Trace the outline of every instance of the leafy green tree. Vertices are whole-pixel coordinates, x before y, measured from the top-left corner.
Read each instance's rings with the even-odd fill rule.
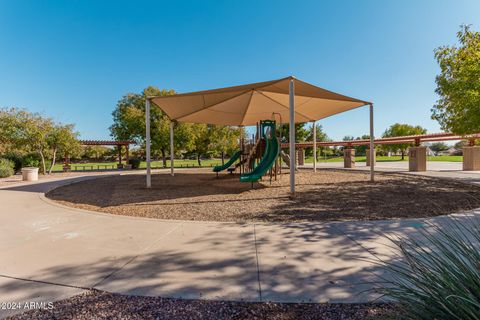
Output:
[[[174,122],[174,148],[177,153],[182,154],[187,153],[192,150],[194,141],[194,136],[195,124],[182,123]]]
[[[206,155],[211,145],[212,139],[212,134],[215,129],[214,125],[199,124],[195,124],[193,127],[193,144],[192,151],[196,154],[197,158],[198,165],[201,166],[201,156]]]
[[[0,128],[1,136],[0,141],[8,145],[10,149],[18,153],[26,154],[34,152],[40,157],[41,171],[43,174],[47,174],[46,161],[47,157],[52,157],[52,164],[48,172],[50,173],[55,163],[55,159],[58,153],[73,153],[79,149],[76,132],[73,125],[64,125],[60,123],[55,123],[52,118],[45,117],[37,113],[31,113],[24,109],[12,108],[5,108],[0,110]]]
[[[356,154],[361,155],[366,155],[366,151],[369,147],[369,145],[357,145],[359,146],[355,146]],[[356,138],[355,140],[368,140],[370,139],[370,135],[363,135],[361,136]]]
[[[329,139],[327,135],[323,130],[323,129],[322,125],[316,124],[315,129],[316,127],[316,141],[319,142],[328,141]],[[313,141],[313,125],[308,128],[307,136],[305,137],[306,141]],[[306,157],[313,156],[313,148],[311,149],[307,149],[306,148],[305,153]],[[324,151],[324,147],[318,147],[317,150],[317,157]]]
[[[228,126],[215,126],[212,131],[212,143],[211,148],[220,154],[222,160],[222,164],[224,164],[225,156],[227,154],[231,154],[239,149],[239,140],[241,136],[241,131],[239,128]]]
[[[467,143],[466,142],[462,140],[463,141],[458,141],[458,142],[454,144],[454,148],[458,149],[462,149],[465,146],[469,144]]]
[[[309,133],[309,129],[305,128],[306,123],[296,123],[295,126],[295,132],[296,142],[301,142],[306,141],[306,139]],[[280,131],[282,139],[282,142],[285,143],[289,142],[289,125],[288,123],[286,124],[282,124]]]
[[[118,101],[116,108],[112,113],[113,119],[113,123],[110,128],[111,136],[118,140],[134,140],[137,144],[145,146],[145,102],[147,96],[164,96],[176,94],[174,90],[162,90],[151,86],[144,89],[142,93],[131,93],[124,96]],[[150,112],[151,144],[152,156],[155,158],[160,155],[163,161],[163,166],[166,167],[166,158],[170,148],[169,132],[170,122],[167,116],[158,106],[151,104]],[[174,133],[174,139],[176,147],[185,147],[192,140],[191,135],[191,126],[186,124],[176,123]]]
[[[78,140],[78,133],[74,131],[74,125],[70,124],[66,125],[60,124],[54,124],[51,129],[47,136],[47,144],[50,149],[51,159],[51,165],[48,173],[51,174],[56,161],[57,155],[58,154],[65,156],[65,155],[74,156],[80,153],[81,147]]]
[[[446,143],[442,142],[435,142],[430,145],[430,149],[435,152],[437,152],[444,151],[449,149],[449,147]]]
[[[364,140],[370,139],[370,135],[363,135],[359,137],[356,137],[349,135],[345,136],[344,135],[343,141],[347,141]],[[362,155],[366,154],[366,149],[370,147],[367,145],[357,145],[352,147],[354,150],[355,148],[355,154],[358,155]]]
[[[41,172],[46,173],[46,159],[49,149],[47,139],[53,128],[54,124],[53,120],[50,118],[46,118],[37,113],[31,113],[26,110],[11,108],[13,109],[8,109],[5,115],[10,120],[7,120],[6,132],[14,128],[14,133],[10,131],[8,137],[10,144],[16,148],[32,152],[36,152],[41,158]]]
[[[0,111],[0,145],[2,153],[12,152],[23,153],[24,151],[27,152],[26,147],[23,143],[24,142],[23,137],[24,130],[19,129],[22,124],[23,120],[28,118],[29,114],[27,110],[16,108],[2,108]]]
[[[108,154],[109,148],[104,146],[98,146],[93,145],[89,146],[84,146],[82,152],[81,151],[81,156],[88,159],[100,160],[102,159]]]
[[[403,136],[414,135],[419,135],[424,134],[428,131],[426,129],[420,126],[412,126],[412,125],[396,123],[388,128],[382,135],[383,138]],[[404,160],[405,152],[408,147],[413,146],[413,143],[405,143],[401,144],[387,144],[383,146],[384,149],[389,151],[396,152],[400,150],[402,158],[400,159]]]
[[[458,134],[476,133],[480,131],[480,33],[474,31],[468,26],[462,26],[460,30],[457,34],[459,46],[444,46],[440,47],[435,50],[435,55],[440,67],[440,73],[436,78],[437,87],[436,92],[440,97],[436,104],[432,109],[432,118],[436,120],[440,123],[442,129],[448,131]]]

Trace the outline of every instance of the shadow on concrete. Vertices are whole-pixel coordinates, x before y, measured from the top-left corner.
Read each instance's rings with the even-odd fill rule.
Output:
[[[258,227],[255,237],[251,232],[241,232],[234,242],[226,243],[226,233],[220,227],[173,247],[166,240],[148,252],[132,255],[105,257],[84,265],[73,265],[66,263],[50,267],[30,275],[29,279],[67,285],[78,285],[78,279],[93,279],[88,286],[107,291],[125,294],[195,299],[294,302],[367,302],[379,297],[372,291],[365,291],[375,287],[381,276],[385,276],[385,271],[378,265],[370,263],[373,258],[360,244],[367,243],[371,246],[381,237],[373,231],[370,225],[359,226],[351,224],[313,224],[304,223]],[[1,285],[0,295],[20,295],[24,300],[52,296],[55,286],[37,288],[26,286],[24,281],[10,280]],[[396,221],[385,225],[380,232],[398,231],[399,225]],[[406,225],[404,233],[412,232],[411,227]],[[385,254],[384,259],[396,259]],[[118,265],[118,261],[128,261],[128,263]],[[255,251],[255,242],[258,253],[258,261]],[[354,242],[349,235],[355,238]]]
[[[75,265],[65,262],[36,272],[27,278],[35,280],[66,285],[77,285],[80,279],[92,279],[85,286],[120,294],[193,299],[250,301],[352,303],[375,301],[380,296],[372,289],[382,287],[381,281],[389,278],[388,272],[378,263],[380,259],[387,263],[397,263],[401,259],[385,240],[385,234],[395,234],[401,236],[417,236],[419,228],[426,227],[421,221],[384,221],[380,223],[365,222],[347,223],[328,223],[320,224],[304,223],[272,225],[255,225],[255,234],[246,229],[230,236],[221,226],[188,238],[182,242],[176,243],[176,237],[172,234],[153,247],[136,255],[111,255],[83,265]],[[24,281],[3,278],[0,288],[0,296],[18,296],[25,301],[41,298],[48,301],[49,297],[57,295],[58,286],[36,286]],[[447,217],[438,217],[438,223]]]

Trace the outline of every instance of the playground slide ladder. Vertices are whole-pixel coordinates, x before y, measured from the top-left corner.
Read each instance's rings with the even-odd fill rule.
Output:
[[[251,172],[243,174],[239,177],[241,182],[251,182],[253,188],[253,183],[259,180],[265,174],[270,170],[275,163],[277,158],[279,154],[280,146],[279,142],[275,134],[275,122],[270,120],[266,120],[261,122],[261,134],[265,139],[266,143],[266,147],[264,152],[262,158],[258,164]],[[265,130],[266,128],[270,128],[270,136],[268,136]]]
[[[259,148],[260,143],[262,139],[259,137],[257,137],[257,138],[249,151],[248,155],[246,156],[246,160],[247,166],[249,170],[253,167],[252,165],[252,161],[254,161],[257,157],[257,152]]]

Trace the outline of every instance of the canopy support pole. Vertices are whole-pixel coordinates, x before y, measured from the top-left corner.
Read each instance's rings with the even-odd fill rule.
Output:
[[[370,143],[369,147],[371,148],[369,149],[370,155],[370,178],[371,182],[375,182],[375,173],[374,169],[375,163],[374,159],[375,155],[374,144],[374,119],[373,108],[373,104],[369,104],[370,124]]]
[[[239,126],[240,131],[240,135],[239,144],[241,152],[240,157],[240,167],[239,165],[240,174],[243,174],[243,170],[244,164],[243,166],[244,154],[244,126],[242,125]]]
[[[146,187],[149,188],[151,187],[151,161],[150,146],[151,142],[150,137],[150,101],[147,97],[145,104],[146,136]]]
[[[171,176],[174,176],[174,123],[172,120],[170,123],[170,156]]]
[[[294,98],[295,94],[294,89],[294,80],[295,79],[291,78],[289,84],[289,142],[290,164],[290,194],[292,197],[295,196],[295,176],[296,167],[295,132],[295,103]]]
[[[317,158],[317,152],[316,135],[316,121],[313,121],[312,125],[313,135],[313,172],[316,172]]]

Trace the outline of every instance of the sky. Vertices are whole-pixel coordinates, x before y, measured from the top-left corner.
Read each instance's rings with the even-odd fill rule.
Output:
[[[456,34],[461,24],[470,24],[479,31],[480,5],[479,0],[329,1],[233,1],[33,1],[0,0],[0,107],[20,107],[52,117],[61,122],[75,124],[83,139],[110,139],[108,127],[113,123],[111,114],[120,98],[129,92],[140,92],[149,85],[186,92],[271,80],[291,75],[321,87],[360,99],[375,102],[375,136],[381,135],[389,125],[397,122],[424,126],[430,133],[441,132],[438,123],[430,118],[432,106],[436,103],[435,77],[439,69],[434,57],[435,47],[456,44]],[[319,121],[331,139],[342,139],[345,135],[358,136],[368,133],[368,108],[364,107]]]

